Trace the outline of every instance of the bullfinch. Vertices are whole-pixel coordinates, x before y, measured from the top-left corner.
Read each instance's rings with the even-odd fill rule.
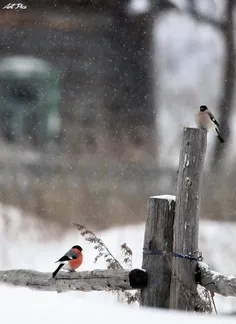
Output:
[[[63,268],[68,271],[71,272],[75,271],[82,263],[83,261],[83,257],[82,250],[83,250],[79,245],[75,245],[63,256],[57,261],[54,263],[60,262],[60,263],[56,270],[52,273],[52,277],[54,278],[57,274],[61,268]]]
[[[212,113],[208,110],[207,106],[203,105],[201,107],[200,105],[200,110],[195,116],[196,123],[199,128],[205,129],[208,131],[214,128],[217,134],[217,136],[221,143],[225,142],[224,141],[219,132],[219,124]]]

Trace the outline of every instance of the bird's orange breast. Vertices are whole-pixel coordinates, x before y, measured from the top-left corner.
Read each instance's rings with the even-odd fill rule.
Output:
[[[75,270],[76,269],[82,264],[83,260],[83,254],[79,251],[77,249],[73,249],[78,255],[79,256],[75,259],[69,261],[69,263],[71,270]]]

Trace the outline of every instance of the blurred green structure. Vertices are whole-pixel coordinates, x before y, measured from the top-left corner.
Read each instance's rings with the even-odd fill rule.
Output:
[[[51,66],[49,63],[37,58],[30,56],[12,56],[0,59],[0,124],[3,137],[9,141],[19,142],[21,141],[30,142],[35,146],[43,146],[56,141],[60,131],[60,122],[59,105],[61,97],[61,92],[59,83],[60,77],[60,73],[56,68]]]

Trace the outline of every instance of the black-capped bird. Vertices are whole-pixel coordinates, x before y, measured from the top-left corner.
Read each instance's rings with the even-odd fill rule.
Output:
[[[52,277],[54,278],[56,276],[60,269],[64,268],[64,269],[69,271],[72,272],[76,269],[81,265],[83,261],[83,257],[82,250],[83,250],[79,245],[75,245],[64,255],[57,261],[54,263],[60,262],[60,263],[56,270],[52,273]]]
[[[219,124],[212,113],[208,110],[207,106],[203,105],[201,105],[200,108],[200,110],[195,116],[196,123],[198,127],[204,129],[208,131],[214,129],[214,127],[217,134],[217,136],[221,143],[225,142],[224,141],[224,140],[220,134],[219,131]]]

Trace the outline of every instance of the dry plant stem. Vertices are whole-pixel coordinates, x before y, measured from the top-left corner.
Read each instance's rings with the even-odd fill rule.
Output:
[[[103,241],[99,238],[91,231],[86,228],[82,225],[78,224],[72,224],[75,225],[81,234],[89,243],[95,244],[95,249],[98,249],[99,253],[95,258],[95,264],[99,257],[103,256],[108,264],[108,269],[124,269],[120,263],[114,256],[110,251]],[[131,292],[122,290],[111,290],[114,295],[116,295],[117,299],[120,301],[126,302],[127,304],[131,304],[139,300],[140,296],[140,291],[136,291],[133,295]],[[121,250],[124,257],[123,261],[131,270],[132,266],[132,250],[128,247],[126,243],[121,244]],[[106,257],[110,256],[110,258]]]
[[[90,235],[91,236],[94,238],[94,244],[95,242],[99,245],[98,246],[102,247],[102,249],[106,251],[107,255],[111,255],[109,256],[114,260],[115,268],[118,268],[123,269],[122,265],[119,262],[110,251],[100,238],[99,238],[91,231],[87,229],[82,225],[73,223],[81,233],[82,236]],[[86,238],[87,241],[91,243],[93,243],[88,239],[90,238]],[[100,256],[104,255],[103,252]],[[97,259],[98,258],[94,259],[97,260]]]
[[[128,247],[126,243],[123,243],[121,246],[121,250],[124,258],[123,260],[124,264],[127,264],[131,270],[132,266],[132,250]]]

